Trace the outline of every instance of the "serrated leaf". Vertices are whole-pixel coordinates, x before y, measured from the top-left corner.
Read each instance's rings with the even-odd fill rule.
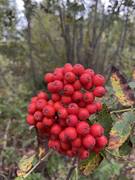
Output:
[[[33,166],[36,162],[37,161],[36,157],[36,153],[32,151],[32,153],[28,154],[23,156],[19,162],[18,166],[17,175],[18,177],[22,177],[26,175],[24,174],[28,174],[27,173]]]
[[[114,123],[113,127],[110,132],[110,136],[109,140],[108,149],[109,149],[113,150],[118,148],[126,141],[129,136],[131,132],[132,126],[132,124],[135,119],[135,114],[132,112],[126,112],[122,114],[121,119]]]
[[[115,92],[115,96],[117,97],[119,102],[124,106],[133,106],[131,105],[135,104],[135,99],[133,90],[130,88],[128,84],[126,79],[125,78],[119,71],[116,67],[112,67],[112,74],[110,80],[111,78],[111,82],[114,92]]]
[[[118,162],[112,161],[114,160],[110,161],[112,160],[109,161],[105,159],[104,159],[96,170],[94,174],[94,179],[103,180],[108,180],[113,179],[113,175],[115,177],[117,174],[118,176],[122,167],[122,165],[117,163]]]
[[[110,131],[112,127],[113,120],[111,115],[106,105],[104,104],[103,103],[103,108],[101,112],[100,111],[98,115],[97,113],[96,119],[94,119],[94,123],[95,121],[99,123],[104,127],[105,131],[105,133],[103,133],[107,136],[108,136]]]
[[[102,158],[100,154],[93,154],[95,153],[91,154],[90,158],[89,158],[81,163],[79,167],[80,170],[83,175],[87,176],[93,173],[93,172],[99,165],[102,160]]]

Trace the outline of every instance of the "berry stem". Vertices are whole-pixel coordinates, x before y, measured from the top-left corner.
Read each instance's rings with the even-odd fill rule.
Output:
[[[128,109],[115,110],[110,112],[110,114],[117,113],[125,112],[130,111],[135,111],[135,108],[126,108]]]
[[[26,176],[23,176],[24,179],[30,175],[41,163],[42,162],[48,158],[51,154],[53,151],[51,149],[44,157],[40,159],[30,171],[26,174],[24,175]]]

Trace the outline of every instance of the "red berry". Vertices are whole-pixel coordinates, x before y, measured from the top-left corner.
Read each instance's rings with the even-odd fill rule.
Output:
[[[55,80],[59,80],[62,81],[63,79],[63,74],[61,72],[57,71],[54,73],[54,78]]]
[[[38,99],[36,103],[36,109],[38,110],[42,110],[47,103],[47,101],[43,99]]]
[[[76,139],[77,135],[76,129],[73,127],[67,127],[65,130],[65,134],[68,140],[72,140]]]
[[[95,86],[103,86],[105,83],[105,79],[102,75],[98,74],[96,74],[93,78],[93,82]]]
[[[41,121],[43,116],[42,112],[38,111],[37,110],[34,114],[34,119],[37,121]]]
[[[76,128],[78,134],[81,135],[85,135],[89,133],[89,128],[90,130],[89,125],[87,122],[81,121],[83,122],[79,122]]]
[[[50,128],[43,126],[45,127],[41,129],[37,129],[38,131],[38,135],[42,138],[46,137],[44,136],[48,137],[49,136],[50,138]],[[43,123],[42,122],[42,124],[43,124]]]
[[[60,142],[57,140],[50,140],[48,144],[50,148],[51,148],[58,151],[60,148]]]
[[[79,80],[76,80],[73,85],[74,89],[76,90],[80,90],[82,86]]]
[[[93,70],[89,68],[85,70],[85,73],[88,73],[92,78],[95,74],[94,70]]]
[[[79,157],[82,161],[83,160],[88,158],[90,154],[89,155],[89,151],[86,150],[82,150],[79,155]]]
[[[86,149],[90,149],[88,148],[92,149],[95,145],[96,142],[94,137],[89,134],[85,136],[82,141],[83,145]]]
[[[54,81],[54,77],[53,73],[47,73],[46,75],[45,73],[44,80],[44,81],[48,83]]]
[[[95,137],[99,137],[99,136],[103,135],[104,131],[104,129],[100,124],[97,123],[93,124],[90,128],[90,134]]]
[[[61,103],[59,101],[55,103],[54,102],[54,107],[57,112],[60,108],[62,108],[63,107]]]
[[[54,93],[56,92],[55,87],[53,83],[54,82],[50,82],[49,84],[48,82],[47,88],[49,92]]]
[[[83,95],[80,91],[75,91],[72,96],[73,101],[78,103],[78,102],[82,101]]]
[[[76,139],[72,141],[72,147],[79,148],[81,145],[81,139],[80,138],[76,138]]]
[[[88,110],[85,108],[80,108],[78,115],[78,118],[83,121],[87,120],[89,117],[90,116]]]
[[[36,126],[38,130],[39,129],[44,129],[44,124],[41,122],[37,122]]]
[[[31,102],[29,103],[35,103],[38,99],[38,97],[36,96],[31,98]]]
[[[99,153],[102,148],[96,146],[91,150],[97,154]]]
[[[105,136],[101,136],[97,138],[96,141],[98,147],[103,148],[107,145],[108,141],[106,137]]]
[[[34,114],[36,110],[36,106],[35,103],[30,103],[28,106],[28,111],[30,114]]]
[[[66,119],[59,118],[59,122],[60,126],[65,127],[67,126],[66,121]]]
[[[62,96],[61,99],[61,101],[64,105],[67,104],[71,103],[72,100],[70,96]]]
[[[97,110],[98,112],[102,110],[102,104],[103,103],[99,102],[94,103],[96,104]]]
[[[49,83],[48,86],[48,90],[52,93],[56,93],[62,90],[63,88],[63,83],[61,81],[57,80],[54,81]]]
[[[69,143],[67,143],[61,142],[61,145],[62,149],[67,150],[71,149],[70,148],[70,147]]]
[[[61,130],[62,130],[60,125],[58,124],[54,124],[51,128],[51,132],[50,130],[51,134],[58,135],[60,134]]]
[[[67,112],[66,108],[62,107],[64,108],[60,108],[58,111],[58,114],[59,118],[63,118],[63,119],[67,118],[68,113]]]
[[[97,107],[95,103],[87,105],[87,107],[86,107],[90,114],[93,114],[97,112]]]
[[[49,118],[46,118],[46,116],[43,120],[43,124],[46,126],[52,126],[53,122],[53,119]]]
[[[76,115],[68,115],[66,121],[67,125],[70,126],[76,126],[78,122],[78,119]]]
[[[76,78],[75,74],[71,72],[67,72],[65,75],[65,80],[69,82],[70,83],[71,83],[75,82]]]
[[[55,103],[51,100],[49,100],[48,102],[48,106],[49,105],[53,106],[54,104]]]
[[[93,86],[93,85],[92,81],[84,85],[84,87],[86,90],[90,90]]]
[[[65,130],[63,131],[59,134],[59,138],[62,142],[66,142],[67,141],[67,137],[65,133]]]
[[[65,84],[63,85],[69,84],[67,80],[66,82],[65,78],[63,82]]]
[[[63,67],[59,67],[55,69],[54,72],[54,73],[59,72],[63,74],[64,72],[64,68]]]
[[[33,115],[27,115],[26,122],[30,125],[35,125],[35,120]]]
[[[77,104],[75,103],[70,103],[68,106],[67,110],[69,114],[73,114],[77,115],[79,111],[79,108]]]
[[[82,74],[80,78],[80,82],[85,85],[86,84],[92,81],[91,76],[87,73],[83,73],[85,74]]]
[[[72,150],[69,150],[66,152],[67,156],[72,157],[74,156],[74,154]]]
[[[88,103],[92,103],[94,101],[94,97],[93,93],[89,92],[85,92],[87,93],[84,93],[83,98],[84,102]]]
[[[72,65],[70,63],[66,63],[64,66],[64,73],[71,72],[73,69]]]
[[[71,149],[75,157],[78,153],[78,148],[74,147],[71,148],[73,149]]]
[[[75,64],[73,68],[73,72],[77,75],[82,75],[83,74],[85,69],[84,69],[83,65],[79,64]]]
[[[54,102],[59,101],[61,97],[60,96],[59,94],[55,93],[53,93],[51,97]]]
[[[82,108],[86,107],[86,103],[83,101],[82,101],[78,103],[79,107]]]
[[[99,97],[101,97],[105,95],[106,91],[106,89],[105,88],[101,86],[97,86],[94,90],[93,92],[94,96]]]
[[[74,91],[74,89],[72,85],[68,84],[64,86],[64,94],[68,96],[68,95],[72,95]]]
[[[48,100],[48,96],[46,92],[40,91],[37,96],[40,100],[40,98],[43,99]]]
[[[50,105],[46,105],[43,109],[43,112],[44,116],[49,117],[53,117],[55,115],[55,111],[54,107]]]

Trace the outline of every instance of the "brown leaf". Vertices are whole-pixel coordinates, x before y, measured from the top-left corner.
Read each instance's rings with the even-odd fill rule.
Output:
[[[100,154],[92,154],[90,158],[87,160],[81,163],[79,167],[80,170],[83,175],[87,176],[93,173],[94,171],[99,165],[102,160],[102,158]]]
[[[133,90],[130,88],[128,84],[126,79],[125,78],[119,71],[116,67],[112,67],[111,83],[114,91],[115,91],[115,95],[118,99],[119,102],[124,106],[133,106],[131,105],[135,104],[135,99]]]

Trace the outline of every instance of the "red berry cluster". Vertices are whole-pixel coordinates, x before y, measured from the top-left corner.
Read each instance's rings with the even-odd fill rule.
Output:
[[[97,153],[107,145],[107,139],[104,135],[104,129],[101,125],[96,123],[90,126],[87,120],[90,115],[95,113],[101,111],[102,107],[101,102],[97,101],[97,97],[102,97],[106,91],[104,87],[105,82],[105,78],[101,75],[96,73],[91,69],[85,69],[81,64],[77,64],[73,66],[69,63],[64,65],[64,67],[56,68],[53,73],[48,73],[44,76],[44,80],[47,85],[48,91],[51,96],[50,101],[47,93],[43,92],[39,92],[36,97],[33,97],[28,107],[28,111],[27,122],[30,125],[34,125],[37,129],[38,133],[43,137],[48,137],[48,147],[52,148],[61,153],[70,157],[77,156],[81,159],[85,159],[89,157],[89,153],[93,151]]]

